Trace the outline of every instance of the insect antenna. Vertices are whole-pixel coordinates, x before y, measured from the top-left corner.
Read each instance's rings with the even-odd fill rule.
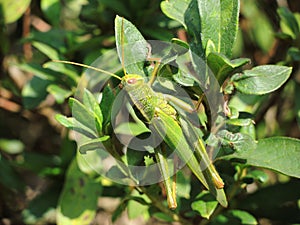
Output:
[[[59,60],[53,60],[51,61],[61,63],[75,65],[75,66],[79,66],[90,69],[100,72],[104,73],[105,74],[109,75],[117,79],[122,80],[120,77],[115,74],[112,73],[107,71],[103,70],[102,69],[87,65],[79,63],[69,61]]]

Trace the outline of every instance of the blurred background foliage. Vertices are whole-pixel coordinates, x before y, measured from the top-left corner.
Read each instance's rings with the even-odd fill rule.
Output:
[[[1,70],[0,79],[0,224],[55,224],[55,211],[59,196],[62,190],[67,169],[76,152],[76,145],[66,130],[55,121],[54,115],[58,113],[71,114],[65,99],[74,94],[81,69],[65,66],[56,72],[50,63],[47,69],[41,66],[50,59],[63,58],[72,61],[88,64],[111,48],[115,48],[113,22],[116,15],[123,16],[137,26],[146,39],[156,39],[168,41],[174,36],[186,40],[186,35],[179,23],[168,18],[160,11],[160,0],[21,0],[0,0],[0,50]],[[251,59],[251,66],[267,64],[276,64],[293,66],[293,74],[286,84],[275,92],[262,96],[236,95],[231,103],[247,112],[252,113],[255,117],[257,137],[261,138],[279,135],[300,138],[300,75],[299,71],[300,49],[300,30],[299,26],[300,16],[300,1],[268,0],[241,0],[239,32],[232,58],[246,57]],[[268,182],[256,185],[262,188],[243,199],[235,198],[234,203],[237,208],[249,210],[259,219],[259,224],[285,224],[300,223],[299,210],[289,207],[289,201],[299,197],[295,192],[299,192],[299,183],[294,186],[288,177],[267,171],[269,178]],[[103,180],[102,184],[100,204],[94,224],[103,224],[112,212],[117,199],[129,192],[129,188],[113,184]],[[263,201],[265,196],[282,195],[282,202],[287,203],[281,208]],[[134,218],[146,212],[137,210],[139,206],[133,200],[129,209],[129,217]],[[158,213],[152,213],[156,217],[150,219],[157,223],[157,218],[169,221]],[[263,177],[255,174],[248,179],[263,179]],[[289,192],[294,193],[289,196],[281,194]],[[221,217],[213,223],[220,224]],[[130,224],[124,218],[122,224]],[[76,171],[76,165],[71,168]],[[108,197],[110,202],[106,203]]]

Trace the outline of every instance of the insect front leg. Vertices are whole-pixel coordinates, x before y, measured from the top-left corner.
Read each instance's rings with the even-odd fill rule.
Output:
[[[168,207],[171,209],[176,209],[177,205],[176,196],[176,174],[174,174],[173,178],[173,180],[171,175],[170,174],[170,166],[168,162],[166,154],[166,150],[164,144],[162,143],[160,147],[155,148],[155,156],[158,163],[158,166],[160,170],[163,179],[164,187],[165,192],[167,196]],[[176,169],[174,163],[174,170]]]

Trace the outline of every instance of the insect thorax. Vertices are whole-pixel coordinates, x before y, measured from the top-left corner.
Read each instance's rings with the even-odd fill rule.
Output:
[[[128,94],[134,105],[135,105],[146,120],[149,123],[154,116],[156,103],[157,103],[156,93],[149,87],[149,85],[144,83],[143,85],[139,85],[136,89],[127,90]]]
[[[140,86],[135,89],[133,89],[127,92],[131,100],[148,123],[149,121],[150,123],[154,116],[156,116],[156,111],[159,110],[163,111],[166,114],[170,116],[175,119],[176,119],[176,115],[177,113],[175,109],[170,105],[168,103],[165,99],[162,93],[158,93],[154,92],[150,86],[148,84],[144,83],[143,85],[138,85]]]

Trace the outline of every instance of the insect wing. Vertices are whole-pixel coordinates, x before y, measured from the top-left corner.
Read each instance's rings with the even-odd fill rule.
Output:
[[[191,170],[195,175],[207,189],[209,189],[211,193],[215,196],[218,201],[222,206],[226,207],[228,203],[227,202],[225,193],[223,189],[217,189],[213,183],[212,185],[212,180],[204,174],[195,155],[193,153],[193,147],[188,143],[178,122],[159,109],[157,112],[157,117],[153,117],[152,123],[158,133],[158,134],[162,136],[165,142],[171,149],[175,149],[176,152],[183,162],[185,162]]]

